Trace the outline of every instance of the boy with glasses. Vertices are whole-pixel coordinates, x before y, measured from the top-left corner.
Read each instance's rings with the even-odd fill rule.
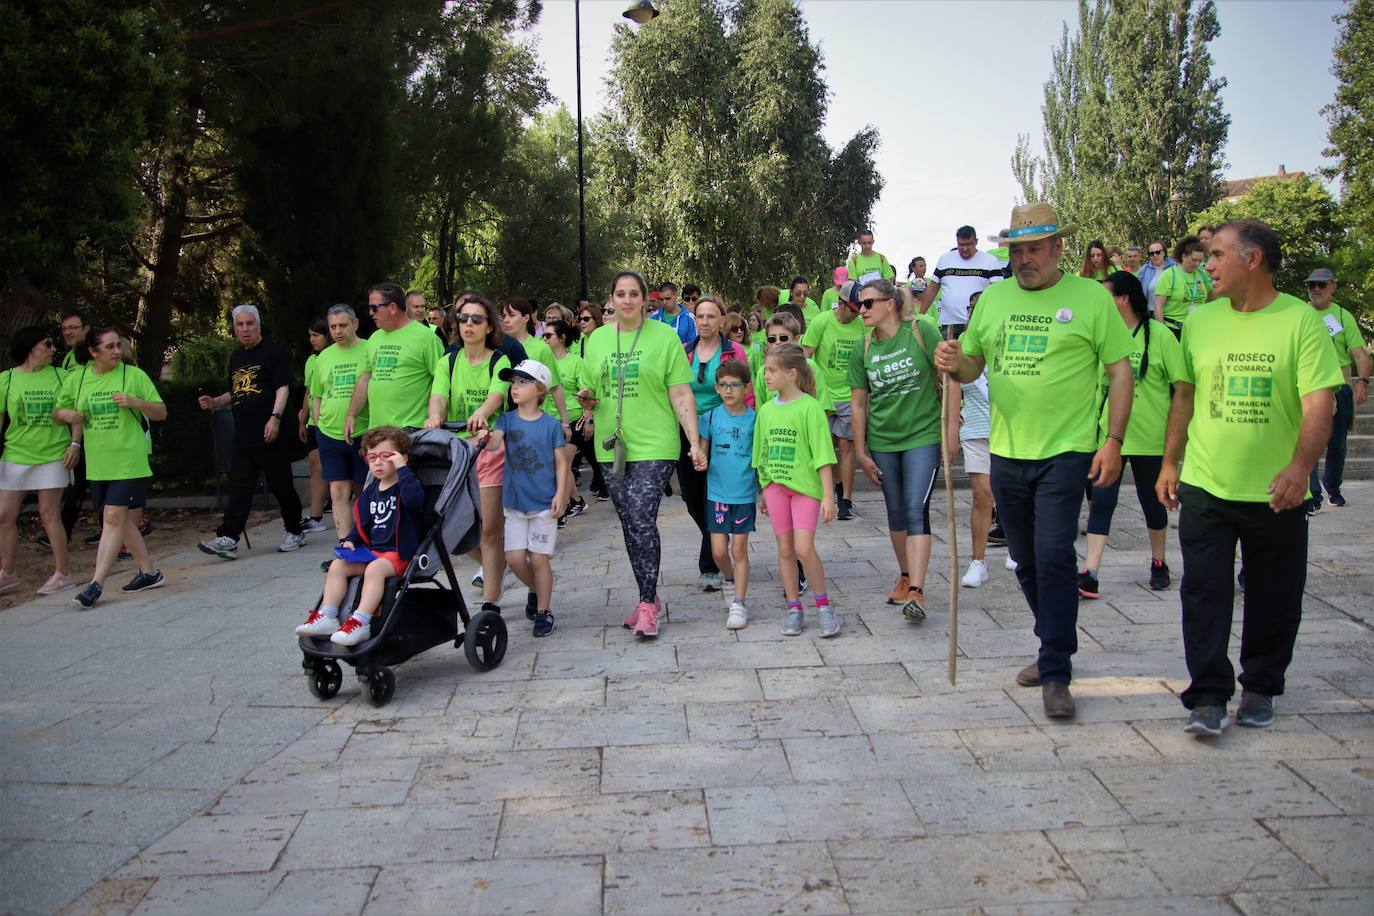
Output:
[[[737,359],[723,361],[715,372],[715,386],[722,403],[703,415],[698,423],[702,450],[708,454],[707,489],[707,525],[713,557],[727,584],[733,580],[733,590],[726,623],[727,630],[743,629],[748,623],[747,594],[749,572],[748,537],[756,528],[757,475],[751,464],[756,413],[744,400],[751,376],[747,364]]]

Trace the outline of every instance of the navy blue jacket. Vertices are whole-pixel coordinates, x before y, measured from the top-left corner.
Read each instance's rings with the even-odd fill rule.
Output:
[[[365,545],[374,552],[396,552],[403,561],[409,561],[415,554],[420,538],[425,502],[424,487],[409,468],[404,466],[398,469],[398,479],[391,488],[383,492],[375,479],[368,483],[354,505],[355,524],[347,539],[356,546]]]

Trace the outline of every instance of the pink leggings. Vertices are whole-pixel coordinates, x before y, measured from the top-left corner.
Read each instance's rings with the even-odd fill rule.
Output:
[[[821,503],[817,500],[799,493],[778,483],[771,483],[764,488],[763,493],[774,532],[778,536],[792,533],[795,528],[814,533],[818,527]]]

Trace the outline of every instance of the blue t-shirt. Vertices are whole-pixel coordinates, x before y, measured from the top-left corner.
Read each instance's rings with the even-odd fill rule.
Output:
[[[699,435],[709,441],[707,496],[708,501],[735,505],[753,503],[757,497],[757,477],[752,465],[753,440],[756,411],[749,407],[741,414],[732,416],[722,403],[701,417]]]
[[[565,444],[561,421],[542,412],[536,420],[524,420],[516,411],[502,413],[496,420],[495,428],[503,432],[506,461],[503,488],[503,507],[523,512],[537,512],[550,509],[557,490],[555,450]]]

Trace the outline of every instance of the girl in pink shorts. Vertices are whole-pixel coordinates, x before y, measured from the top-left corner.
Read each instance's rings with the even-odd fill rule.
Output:
[[[832,478],[836,457],[824,408],[815,397],[815,380],[802,350],[794,344],[783,344],[766,356],[764,366],[765,384],[772,396],[759,405],[755,427],[753,461],[761,489],[760,508],[771,520],[777,542],[779,566],[787,607],[783,635],[800,635],[804,628],[804,617],[799,596],[798,560],[812,588],[818,620],[818,634],[825,639],[839,634],[839,623],[826,593],[823,564],[815,548],[815,533],[820,523],[834,520],[836,509]]]

